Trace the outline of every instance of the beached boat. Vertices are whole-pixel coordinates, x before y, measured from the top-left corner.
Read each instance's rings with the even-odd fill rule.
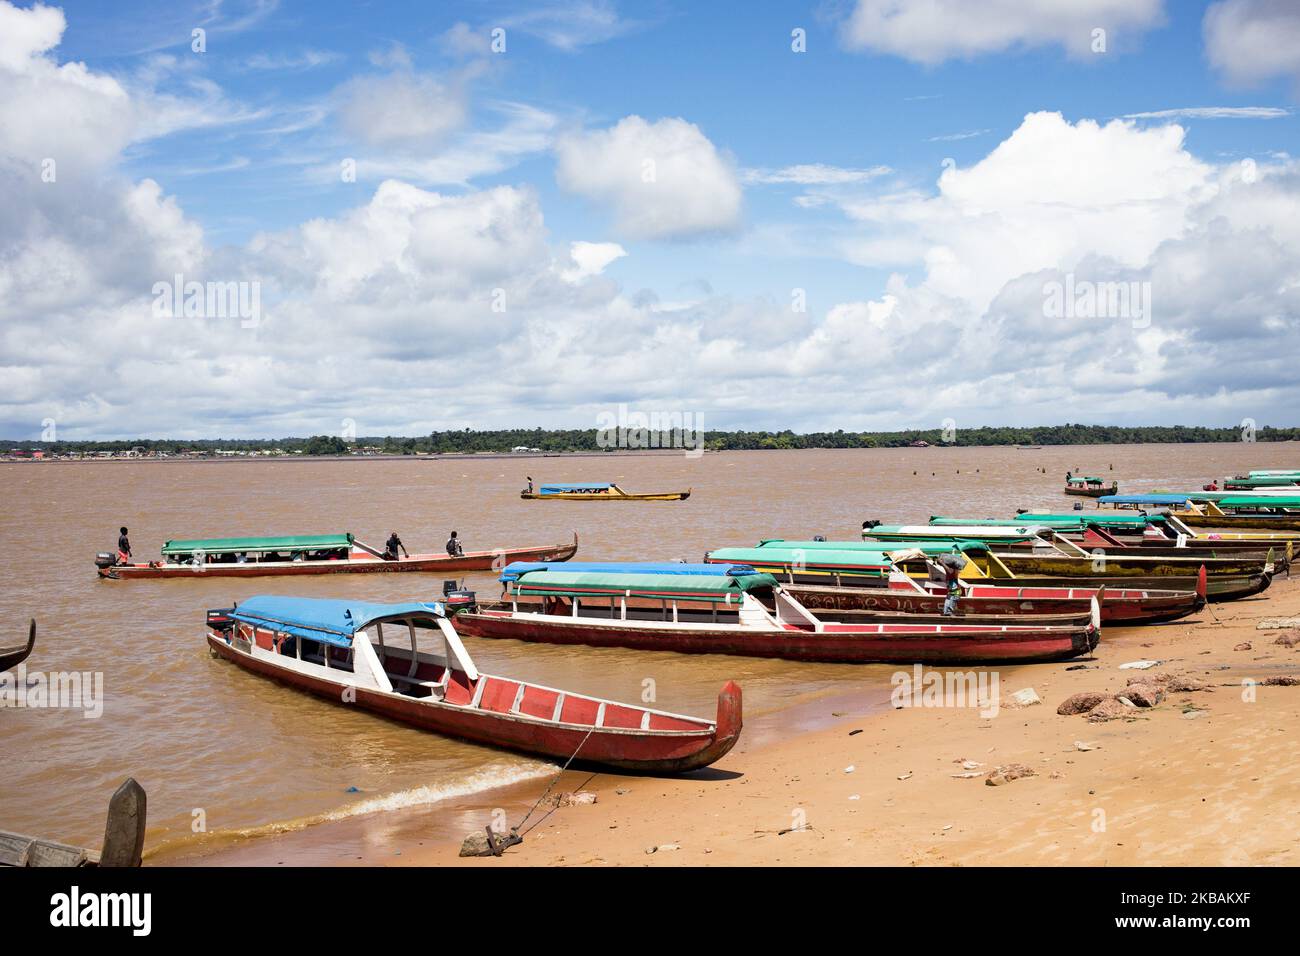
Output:
[[[625,491],[613,483],[590,483],[586,484],[541,484],[536,491],[525,490],[520,493],[520,497],[526,500],[631,501],[662,501],[683,500],[690,497],[691,489],[683,491],[651,493],[633,493]]]
[[[1300,496],[1262,496],[1244,495],[1222,498],[1215,502],[1202,502],[1188,501],[1184,509],[1170,512],[1188,527],[1204,527],[1228,529],[1253,529],[1283,531],[1300,531]]]
[[[820,620],[767,575],[745,566],[646,564],[626,564],[620,570],[532,569],[508,568],[502,576],[509,589],[508,600],[458,612],[456,625],[468,635],[549,643],[769,657],[838,663],[1044,661],[1067,659],[1094,650],[1100,635],[1100,609],[1093,601],[1087,614],[1050,621],[1032,619],[976,623],[919,615],[860,615],[850,622]]]
[[[742,727],[741,690],[731,681],[719,693],[716,720],[690,717],[583,695],[478,671],[441,605],[421,603],[387,604],[258,595],[233,608],[209,610],[207,643],[212,653],[259,674],[337,702],[341,700],[395,720],[468,741],[556,759],[644,772],[675,773],[698,769],[717,761],[734,746]],[[421,649],[417,631],[432,634]],[[399,634],[410,646],[394,646]]]
[[[1068,479],[1063,490],[1065,495],[1082,496],[1095,498],[1118,493],[1118,487],[1117,480],[1107,484],[1099,477],[1073,477]]]
[[[169,540],[162,550],[162,560],[143,563],[117,564],[112,554],[100,554],[96,560],[99,576],[110,579],[175,578],[196,576],[251,577],[338,573],[457,572],[498,570],[513,561],[566,561],[576,553],[579,541],[575,531],[573,543],[544,546],[501,548],[485,551],[470,551],[454,556],[443,553],[416,554],[389,560],[378,550],[356,540],[352,534],[185,540]]]
[[[758,548],[722,548],[707,553],[706,562],[744,563],[774,575],[783,583],[865,587],[888,587],[891,573],[900,571],[917,580],[929,579],[935,559],[957,549],[965,560],[959,576],[964,583],[1027,587],[1145,590],[1196,591],[1203,561],[1188,562],[1170,574],[1113,573],[1111,560],[1076,574],[1016,573],[982,541],[898,543],[873,548],[873,542],[766,541]],[[1206,595],[1211,602],[1231,600],[1260,593],[1271,585],[1272,571],[1266,566],[1258,573],[1246,574],[1212,573],[1207,576]]]
[[[1222,485],[1225,491],[1252,492],[1257,490],[1283,488],[1291,488],[1293,493],[1300,493],[1300,472],[1278,472],[1261,473],[1253,472],[1246,476],[1237,476],[1225,478]]]
[[[29,631],[25,644],[7,645],[0,645],[0,672],[16,666],[25,660],[30,654],[34,646],[36,635],[36,621],[32,618],[29,623]]]

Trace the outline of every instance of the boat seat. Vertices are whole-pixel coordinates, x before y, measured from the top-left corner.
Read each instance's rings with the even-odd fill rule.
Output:
[[[423,698],[430,697],[436,697],[440,699],[445,695],[446,686],[445,681],[437,681],[423,680],[402,675],[396,675],[389,673],[388,677],[398,692],[408,696]]]

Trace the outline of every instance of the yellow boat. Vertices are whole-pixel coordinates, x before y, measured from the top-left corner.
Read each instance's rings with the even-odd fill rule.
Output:
[[[684,500],[690,496],[691,490],[657,493],[629,493],[612,483],[588,483],[586,484],[542,484],[534,492],[531,486],[520,493],[521,498],[527,500],[562,500],[595,501],[613,500],[628,501],[663,501]]]

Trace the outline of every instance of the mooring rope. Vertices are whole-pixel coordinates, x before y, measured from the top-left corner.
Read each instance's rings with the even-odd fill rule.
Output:
[[[580,751],[596,728],[594,724],[588,731],[573,753],[566,761],[560,770],[551,781],[546,789],[518,825],[512,828],[516,833],[520,830],[544,800]]]

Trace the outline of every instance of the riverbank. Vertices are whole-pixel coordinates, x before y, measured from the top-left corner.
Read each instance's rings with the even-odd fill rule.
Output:
[[[871,716],[846,711],[827,728],[765,746],[735,750],[708,775],[674,780],[599,776],[583,782],[598,803],[555,810],[501,859],[460,859],[452,842],[434,844],[400,858],[407,865],[532,865],[1295,865],[1300,859],[1294,836],[1300,824],[1300,765],[1296,761],[1300,686],[1242,686],[1278,674],[1300,676],[1300,648],[1274,643],[1285,631],[1256,631],[1259,618],[1300,615],[1300,586],[1284,578],[1260,598],[1210,606],[1197,617],[1163,626],[1112,631],[1082,670],[1060,665],[1015,667],[1000,672],[1003,709],[989,720],[972,708],[902,708]],[[1210,684],[1209,690],[1170,693],[1160,704],[1102,723],[1056,713],[1058,705],[1073,694],[1090,691],[1122,692],[1131,678],[1158,673],[1182,675]],[[1010,764],[1028,766],[1034,774],[992,787],[987,774]],[[1016,709],[1005,706],[1010,693],[1032,687],[1043,702]],[[1119,668],[1138,659],[1161,662],[1148,670]]]

